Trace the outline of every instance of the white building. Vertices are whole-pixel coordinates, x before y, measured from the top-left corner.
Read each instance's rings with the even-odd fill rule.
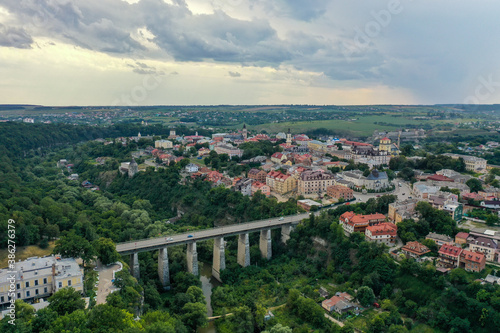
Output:
[[[28,302],[41,298],[48,297],[62,288],[67,287],[72,287],[78,291],[83,292],[83,271],[73,258],[61,259],[59,257],[50,256],[42,258],[36,257],[29,258],[24,261],[15,262],[15,288],[16,298],[24,300]],[[9,299],[8,295],[11,283],[9,278],[12,274],[9,269],[4,268],[0,270],[0,305],[8,303]]]
[[[198,172],[199,168],[199,166],[193,163],[189,163],[191,164],[186,165],[185,170],[190,173],[193,173]]]
[[[155,142],[155,148],[161,149],[161,148],[165,149],[169,149],[173,148],[173,143],[171,141],[167,140],[158,140],[156,141]]]

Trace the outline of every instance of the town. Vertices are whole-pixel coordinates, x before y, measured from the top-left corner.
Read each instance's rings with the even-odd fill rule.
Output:
[[[75,234],[59,233],[59,227],[51,233],[42,232],[41,243],[54,238],[56,246],[51,255],[31,257],[16,263],[16,298],[32,304],[36,312],[51,306],[65,287],[71,287],[75,294],[85,296],[82,309],[108,303],[113,296],[122,294],[125,285],[115,282],[130,276],[129,287],[145,278],[157,279],[167,293],[181,283],[179,267],[196,277],[212,259],[210,276],[224,285],[236,266],[250,268],[255,263],[264,264],[301,238],[297,232],[316,219],[329,223],[336,216],[332,225],[338,225],[339,237],[355,242],[363,241],[380,247],[395,265],[405,265],[409,261],[435,270],[437,276],[456,276],[459,270],[480,276],[476,281],[485,286],[494,286],[500,282],[500,168],[481,157],[456,153],[416,154],[427,135],[425,130],[404,129],[392,132],[376,131],[371,142],[322,135],[315,138],[289,130],[272,134],[257,133],[247,129],[246,123],[235,132],[196,132],[178,135],[175,127],[163,135],[154,135],[147,124],[142,124],[141,131],[131,137],[98,138],[84,144],[89,158],[76,160],[73,154],[63,155],[52,165],[72,191],[82,191],[81,196],[93,196],[92,202],[124,211],[121,217],[148,230],[157,225],[146,239],[140,229],[119,247],[105,238],[94,239],[97,252],[80,248],[88,241]],[[174,197],[170,198],[177,208],[154,214],[155,201],[135,200],[132,211],[125,205],[120,209],[100,192],[113,191],[109,185],[119,178],[123,186],[145,177],[158,177],[177,169],[177,187],[190,188],[203,185],[207,195],[216,195],[217,191],[226,191],[254,200],[270,200],[267,205],[287,205],[287,209],[269,216],[275,223],[260,214],[261,223],[249,215],[240,222],[254,222],[256,230],[260,230],[260,258],[252,252],[254,237],[250,231],[228,231],[233,219],[207,217],[205,223],[213,227],[213,241],[203,242],[205,226],[194,223],[193,218],[202,219]],[[341,327],[352,327],[352,318],[374,315],[390,303],[375,286],[364,283],[357,291],[337,280],[323,277],[322,283],[316,285],[319,294],[303,293],[303,297],[315,299],[324,310],[328,322]],[[146,249],[158,249],[158,275],[152,276],[144,271],[145,256],[152,257],[154,252],[142,252],[142,241]],[[9,304],[7,269],[1,269],[0,301],[5,309]],[[311,238],[315,247],[326,250],[328,236],[320,234]],[[236,262],[231,257],[234,240],[227,235],[238,235]],[[177,263],[183,244],[187,244],[183,265]],[[277,311],[269,309],[264,320],[276,320]],[[483,146],[496,150],[499,142],[489,141]],[[281,243],[275,241],[275,227],[280,227]],[[213,244],[213,256],[204,243]],[[135,313],[140,307],[135,306],[129,310]],[[236,322],[226,321],[222,325],[232,325]]]

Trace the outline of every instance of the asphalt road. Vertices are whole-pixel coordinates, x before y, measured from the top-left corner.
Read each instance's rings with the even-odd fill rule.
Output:
[[[354,193],[354,197],[357,199],[353,203],[365,202],[371,198],[375,198],[379,196],[391,194],[398,196],[398,200],[403,200],[407,199],[412,196],[410,187],[409,183],[404,182],[399,179],[395,179],[392,183],[396,186],[395,190],[390,192],[380,193],[370,193],[364,194],[357,192]],[[397,184],[401,181],[401,187]]]

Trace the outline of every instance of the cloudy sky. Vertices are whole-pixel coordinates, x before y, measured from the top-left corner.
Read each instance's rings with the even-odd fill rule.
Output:
[[[0,5],[0,103],[59,105],[248,104],[381,104],[500,103],[500,24],[498,17],[500,2],[496,0],[420,0],[125,0],[1,0]]]

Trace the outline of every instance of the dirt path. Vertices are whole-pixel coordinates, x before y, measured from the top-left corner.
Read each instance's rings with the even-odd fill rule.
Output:
[[[329,315],[325,313],[324,316],[328,319],[335,323],[341,327],[345,326],[343,325],[345,324],[337,320]]]

